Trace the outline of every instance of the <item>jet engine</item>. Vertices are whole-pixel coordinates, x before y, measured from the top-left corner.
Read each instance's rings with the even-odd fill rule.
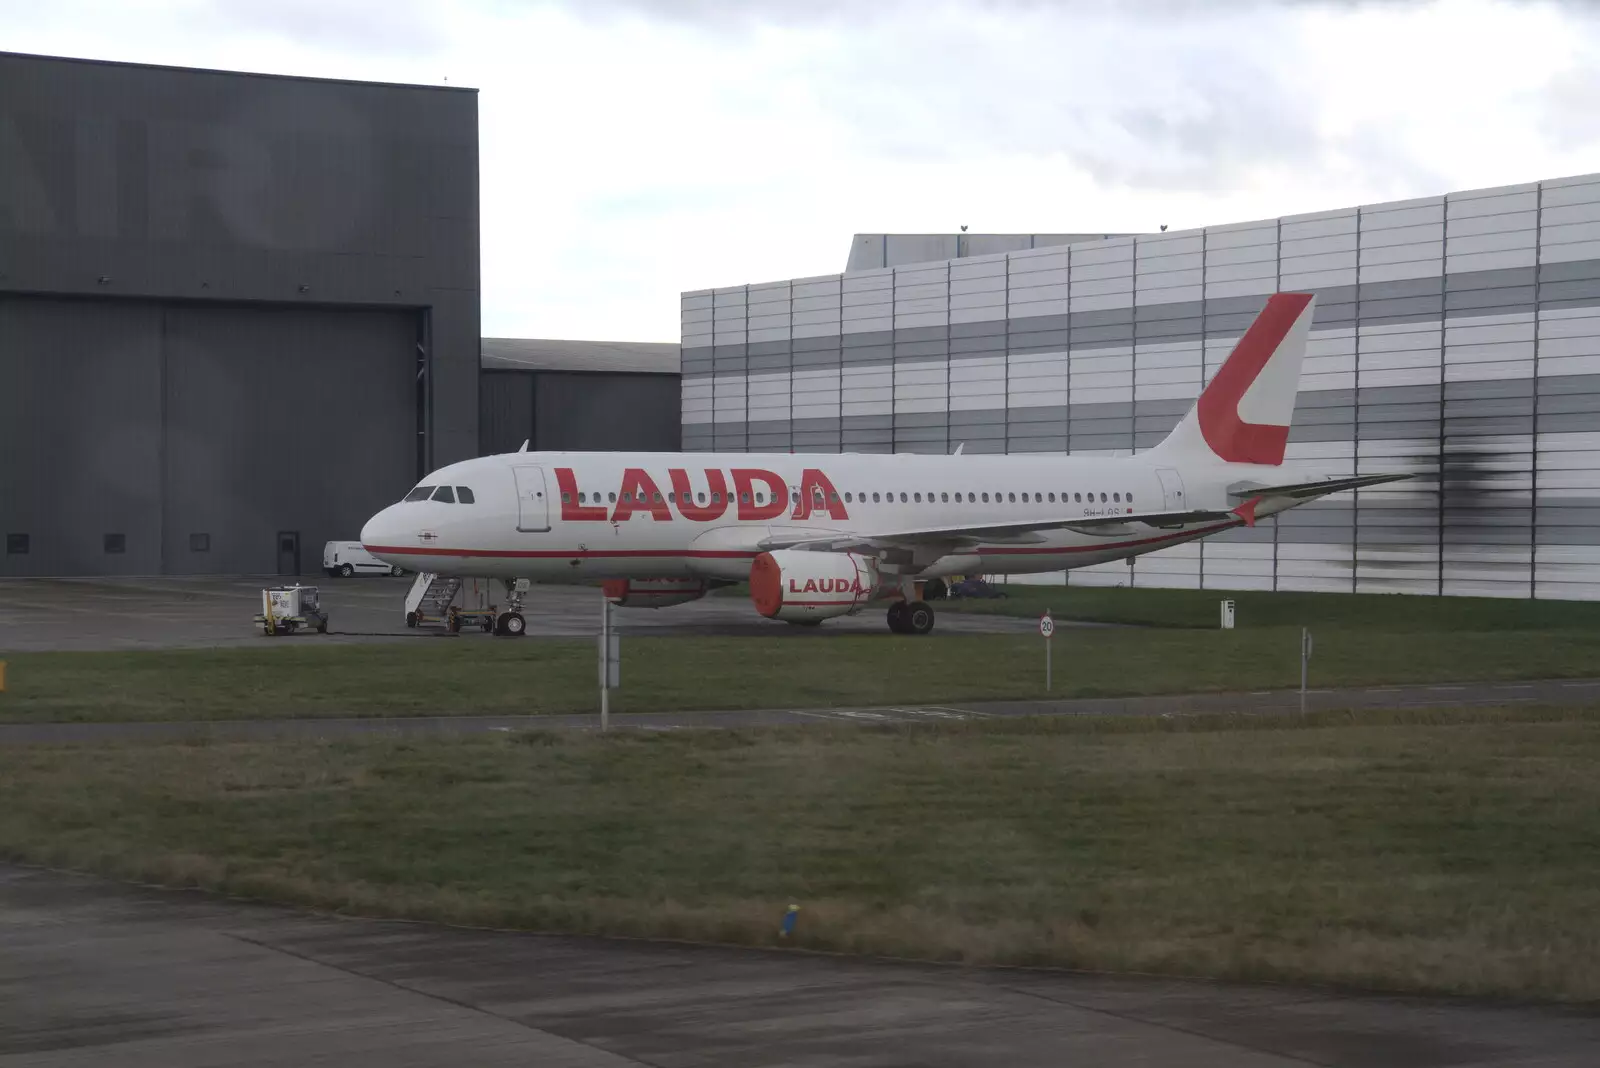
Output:
[[[666,578],[662,579],[635,579],[609,580],[602,583],[604,596],[612,603],[620,607],[660,608],[689,602],[705,596],[709,587],[703,580]]]
[[[751,564],[750,588],[753,604],[763,616],[790,622],[808,622],[856,612],[871,598],[878,583],[877,565],[872,558],[855,554],[797,550],[776,550],[758,555]]]

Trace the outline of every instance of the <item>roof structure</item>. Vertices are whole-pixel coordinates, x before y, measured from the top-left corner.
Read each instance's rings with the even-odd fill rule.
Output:
[[[481,366],[487,370],[532,370],[612,373],[645,373],[680,374],[680,345],[675,343],[618,342],[571,340],[503,338],[482,338],[481,343]]]

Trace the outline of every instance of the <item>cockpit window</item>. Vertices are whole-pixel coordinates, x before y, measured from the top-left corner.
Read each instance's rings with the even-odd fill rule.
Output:
[[[448,486],[439,486],[435,491],[432,498],[433,500],[445,503],[455,503],[455,495],[452,487]]]
[[[436,487],[429,485],[419,485],[408,494],[403,500],[409,502],[427,500]]]
[[[460,486],[456,488],[458,502],[464,504],[474,504],[476,499],[470,487]]]

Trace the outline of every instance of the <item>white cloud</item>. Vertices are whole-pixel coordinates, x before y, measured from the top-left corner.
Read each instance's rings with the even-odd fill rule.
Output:
[[[657,340],[675,338],[680,290],[839,271],[854,231],[1097,231],[1174,229],[1600,170],[1596,24],[1581,5],[1468,1],[1408,5],[979,0],[933,4],[762,1],[737,5],[657,0],[573,0],[569,3],[281,2],[273,6],[205,0],[153,0],[140,6],[73,0],[46,5],[0,0],[8,49],[269,72],[477,86],[480,90],[484,329],[487,334]]]

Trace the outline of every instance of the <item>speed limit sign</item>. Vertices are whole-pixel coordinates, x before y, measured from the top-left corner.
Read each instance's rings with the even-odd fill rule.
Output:
[[[1044,638],[1050,638],[1053,634],[1055,627],[1052,617],[1047,613],[1040,618],[1039,625],[1039,631]]]

